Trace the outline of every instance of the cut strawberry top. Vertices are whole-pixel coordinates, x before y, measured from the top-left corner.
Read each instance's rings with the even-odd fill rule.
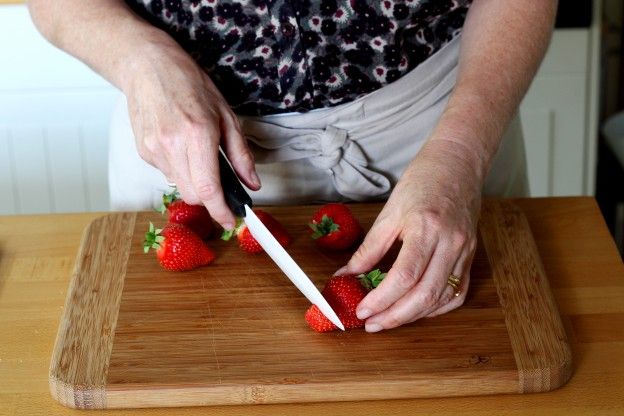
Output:
[[[260,245],[251,234],[247,226],[242,219],[238,218],[236,227],[232,230],[224,230],[221,238],[226,241],[230,240],[234,234],[236,235],[241,249],[249,253],[257,254],[264,251]],[[283,247],[289,245],[292,239],[286,228],[268,213],[260,209],[254,209],[254,213]]]

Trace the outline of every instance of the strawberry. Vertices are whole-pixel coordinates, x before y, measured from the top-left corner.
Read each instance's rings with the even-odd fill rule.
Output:
[[[205,206],[201,205],[190,205],[181,199],[176,189],[169,194],[163,194],[163,203],[159,210],[160,213],[168,212],[168,221],[172,223],[179,223],[187,226],[197,234],[200,238],[205,239],[209,238],[214,234],[215,228],[214,223]]]
[[[184,225],[175,223],[169,223],[162,229],[155,229],[154,225],[150,222],[149,231],[146,233],[143,245],[145,254],[152,248],[156,249],[156,255],[162,267],[171,271],[184,271],[193,269],[210,263],[214,260],[215,256],[213,252],[191,229]]]
[[[353,215],[351,211],[345,204],[339,203],[330,203],[321,207],[312,217],[312,221],[309,225],[312,233],[311,236],[319,246],[331,249],[343,250],[352,247],[359,238],[362,232],[362,228]]]
[[[264,251],[260,245],[251,234],[245,223],[239,219],[234,230],[225,230],[221,238],[226,241],[231,240],[232,235],[236,234],[241,249],[249,253],[255,254]],[[282,246],[285,247],[291,243],[291,237],[282,224],[269,214],[260,209],[254,209],[254,212],[260,220],[268,229]]]
[[[357,318],[356,313],[356,308],[363,298],[367,295],[368,291],[378,286],[386,274],[377,269],[366,274],[333,276],[329,280],[326,284],[322,292],[324,297],[336,313],[346,329],[359,328],[364,327],[364,321]],[[338,328],[322,314],[316,305],[312,305],[306,312],[305,319],[310,327],[318,332],[328,332]]]
[[[312,305],[305,313],[305,319],[309,326],[313,329],[318,332],[329,332],[338,328],[328,319],[324,316],[320,310],[316,305]]]

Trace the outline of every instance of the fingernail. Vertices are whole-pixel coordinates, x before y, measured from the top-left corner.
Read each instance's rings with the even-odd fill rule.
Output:
[[[334,276],[339,276],[346,273],[347,271],[347,266],[343,266],[343,267],[337,270],[334,274]]]
[[[260,179],[255,171],[256,170],[252,170],[250,175],[252,180],[253,185],[259,188],[261,185]]]
[[[380,324],[374,323],[368,324],[368,322],[365,326],[366,333],[367,332],[372,333],[381,331],[383,328]]]
[[[372,315],[372,311],[369,309],[364,309],[356,311],[357,318],[361,320],[365,320],[366,319]]]
[[[228,224],[223,224],[223,228],[226,230],[233,230],[235,226],[235,225],[231,223],[226,223]]]

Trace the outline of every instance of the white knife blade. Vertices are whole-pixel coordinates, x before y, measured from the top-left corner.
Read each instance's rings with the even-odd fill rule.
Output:
[[[276,264],[299,290],[311,303],[316,305],[323,314],[335,325],[342,330],[345,330],[343,325],[333,309],[308,277],[259,219],[249,206],[245,205],[245,211],[246,215],[244,220],[252,235]]]

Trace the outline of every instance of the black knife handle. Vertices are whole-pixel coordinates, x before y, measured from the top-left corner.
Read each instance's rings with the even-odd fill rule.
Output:
[[[224,195],[226,202],[234,214],[238,217],[245,217],[245,205],[247,205],[251,208],[253,204],[250,196],[244,189],[237,176],[226,157],[223,154],[221,150],[219,150],[219,164],[221,184],[223,189]]]

